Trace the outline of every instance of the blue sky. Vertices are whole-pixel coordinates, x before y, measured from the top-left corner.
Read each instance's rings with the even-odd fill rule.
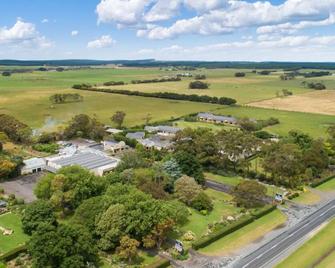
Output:
[[[335,0],[276,0],[268,1],[234,0],[59,0],[55,1],[37,0],[0,0],[0,58],[27,59],[53,59],[76,58],[105,59],[130,59],[153,58],[165,60],[239,60],[263,61],[267,60],[290,61],[335,61]]]

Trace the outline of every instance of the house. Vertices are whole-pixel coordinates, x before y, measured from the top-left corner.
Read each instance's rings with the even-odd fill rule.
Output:
[[[235,117],[225,116],[216,115],[209,113],[199,113],[197,116],[198,120],[201,121],[211,123],[222,124],[226,124],[237,125],[238,121]]]
[[[149,132],[150,133],[157,133],[158,135],[165,136],[174,136],[177,132],[181,130],[181,128],[169,126],[158,125],[160,126],[145,126],[145,131]]]
[[[128,133],[126,136],[126,138],[131,139],[139,140],[144,138],[145,136],[145,132],[135,132],[133,133]]]
[[[99,176],[101,176],[108,172],[112,170],[117,166],[120,161],[118,158],[111,157],[104,153],[91,149],[86,150],[81,150],[72,155],[66,155],[46,158],[47,170],[54,172],[56,172],[60,169],[64,167],[72,166],[77,165],[87,169]]]
[[[112,140],[110,141],[103,141],[103,147],[104,151],[110,151],[114,154],[122,151],[126,149],[127,147],[124,141],[117,142],[117,141]]]
[[[173,144],[169,139],[162,139],[161,136],[157,135],[155,135],[151,137],[146,139],[139,140],[138,142],[142,145],[147,149],[151,149],[154,148],[158,150],[166,149],[170,149]]]
[[[46,161],[42,158],[32,158],[23,161],[24,165],[21,169],[21,174],[23,175],[40,172],[40,171],[44,170],[46,165]]]
[[[7,206],[7,202],[3,200],[0,200],[0,208],[6,208]]]

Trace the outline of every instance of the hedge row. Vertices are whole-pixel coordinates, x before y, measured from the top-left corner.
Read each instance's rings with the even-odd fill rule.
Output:
[[[181,81],[181,77],[171,77],[169,78],[154,79],[138,80],[132,80],[131,83],[134,84],[151,83],[169,82],[171,82]]]
[[[327,182],[333,179],[335,179],[335,175],[322,179],[321,180],[310,184],[310,185],[312,188],[316,188],[316,187],[321,185],[322,184]]]
[[[170,261],[166,259],[161,258],[161,259],[145,267],[150,268],[165,268],[170,266]]]
[[[0,261],[6,262],[10,261],[14,259],[21,253],[25,252],[27,249],[26,245],[22,245],[18,247],[17,247],[12,250],[11,250],[4,254],[0,255]]]
[[[196,250],[205,247],[218,240],[225,236],[226,236],[238,230],[251,223],[255,220],[271,212],[276,209],[276,205],[270,205],[272,206],[267,206],[256,212],[251,215],[245,216],[241,218],[235,222],[227,226],[226,226],[219,230],[214,232],[208,236],[207,236],[196,241],[192,244],[192,248]]]
[[[78,85],[74,85],[73,88],[76,89],[92,91],[109,93],[136,96],[146,97],[159,98],[177,100],[182,100],[196,102],[210,103],[214,104],[227,105],[231,105],[236,104],[236,100],[231,98],[223,97],[213,97],[205,95],[200,95],[192,94],[190,95],[186,94],[182,94],[167,92],[154,92],[152,93],[136,91],[127,90],[111,89],[96,88]]]

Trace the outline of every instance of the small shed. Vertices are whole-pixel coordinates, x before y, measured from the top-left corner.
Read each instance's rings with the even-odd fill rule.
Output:
[[[21,170],[21,174],[23,175],[40,172],[41,171],[45,169],[46,165],[46,161],[42,158],[32,158],[23,161],[24,165]]]

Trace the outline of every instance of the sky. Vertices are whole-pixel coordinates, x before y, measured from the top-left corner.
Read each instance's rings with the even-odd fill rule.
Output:
[[[106,60],[121,59],[143,59],[154,58],[158,60],[197,60],[220,61],[318,61],[335,62],[335,0],[270,0],[266,1],[242,0],[59,0],[55,1],[39,0],[0,0],[0,59],[102,59]]]

